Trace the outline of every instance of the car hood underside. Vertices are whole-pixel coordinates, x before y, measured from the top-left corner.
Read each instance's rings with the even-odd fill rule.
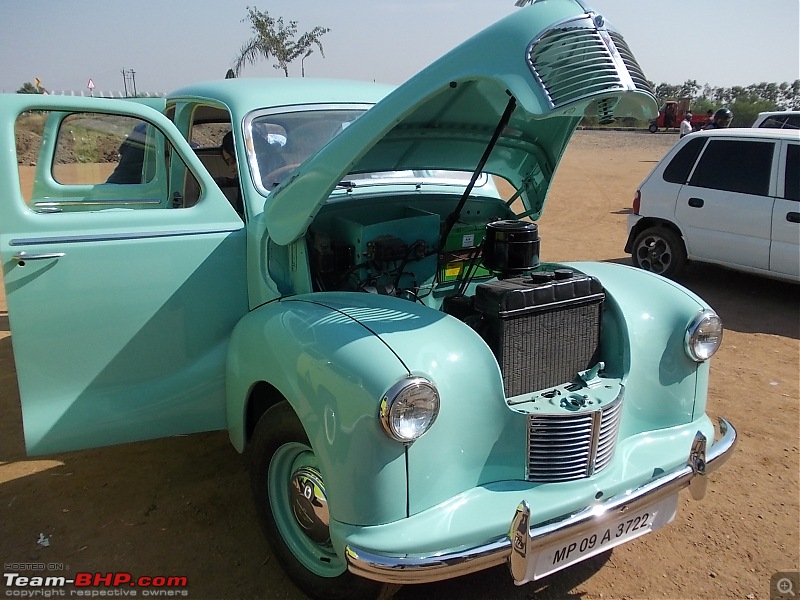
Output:
[[[459,46],[380,101],[303,164],[271,194],[266,206],[271,237],[277,244],[288,244],[302,235],[335,186],[350,173],[435,169],[470,171],[478,169],[505,178],[517,190],[528,217],[539,217],[557,165],[575,127],[585,115],[597,115],[602,123],[625,115],[648,120],[658,111],[648,83],[624,41],[599,15],[585,11],[575,0],[560,0],[533,4],[518,11]]]

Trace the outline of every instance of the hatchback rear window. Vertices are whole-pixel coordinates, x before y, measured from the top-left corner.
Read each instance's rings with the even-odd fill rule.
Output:
[[[774,143],[770,142],[735,140],[710,140],[691,178],[690,185],[726,191],[764,196],[768,195],[771,170],[774,151]]]

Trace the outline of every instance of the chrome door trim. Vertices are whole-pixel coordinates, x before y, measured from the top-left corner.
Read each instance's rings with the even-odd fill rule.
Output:
[[[19,238],[15,238],[9,241],[10,246],[43,245],[64,243],[66,244],[86,242],[94,242],[132,240],[154,238],[177,237],[181,236],[228,233],[238,231],[242,227],[230,228],[183,230],[155,231],[120,233],[100,233],[83,235]]]

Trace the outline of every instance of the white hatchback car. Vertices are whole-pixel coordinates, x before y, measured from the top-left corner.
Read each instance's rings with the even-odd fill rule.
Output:
[[[625,248],[636,266],[669,277],[674,276],[688,260],[718,264],[735,269],[792,281],[800,281],[800,130],[747,129],[742,128],[701,131],[684,137],[669,151],[640,185],[634,197],[632,214],[628,218],[628,238]]]
[[[761,112],[753,123],[752,127],[756,128],[791,129],[800,129],[800,111],[774,111],[770,112]]]

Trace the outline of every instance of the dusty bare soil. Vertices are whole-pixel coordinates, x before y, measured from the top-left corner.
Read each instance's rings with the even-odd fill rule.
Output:
[[[723,347],[713,361],[709,413],[726,417],[737,426],[741,438],[732,459],[712,477],[706,499],[697,504],[684,491],[677,519],[670,526],[542,581],[515,588],[504,567],[449,582],[402,588],[397,599],[648,598],[769,598],[769,577],[776,571],[798,570],[800,423],[799,419],[800,317],[797,286],[692,264],[678,280],[712,303],[727,325]],[[0,290],[0,558],[5,562],[64,563],[57,573],[127,571],[137,575],[179,575],[188,577],[190,598],[303,598],[281,571],[256,526],[244,459],[230,447],[225,433],[219,432],[32,459],[26,458],[5,299]],[[548,260],[598,260],[629,263],[624,251],[625,220],[636,186],[677,138],[675,134],[659,134],[579,131],[562,164],[540,225],[543,257]],[[46,548],[36,542],[42,533],[50,543]]]

